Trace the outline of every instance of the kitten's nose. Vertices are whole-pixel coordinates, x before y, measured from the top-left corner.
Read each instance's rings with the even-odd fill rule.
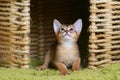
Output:
[[[67,33],[70,31],[66,30],[64,31]]]

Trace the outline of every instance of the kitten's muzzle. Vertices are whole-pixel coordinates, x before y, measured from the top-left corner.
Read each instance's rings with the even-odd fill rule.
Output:
[[[70,34],[66,33],[67,34],[63,35],[63,37],[67,36],[72,37]]]
[[[69,30],[66,30],[64,31],[65,35],[64,33],[63,37],[67,36],[72,37],[69,33]]]

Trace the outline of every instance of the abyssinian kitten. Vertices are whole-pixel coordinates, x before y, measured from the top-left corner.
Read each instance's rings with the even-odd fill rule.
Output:
[[[80,68],[80,58],[79,53],[80,55],[79,51],[77,43],[76,43],[79,37],[80,33],[82,29],[82,21],[83,20],[79,19],[72,25],[65,25],[61,24],[58,20],[54,19],[53,24],[54,31],[57,38],[57,44],[51,47],[48,51],[45,56],[44,63],[43,65],[37,67],[36,69],[39,70],[43,70],[47,68],[48,68],[50,62],[52,62],[59,70],[62,75],[70,74],[69,73],[69,72],[67,68],[71,66],[73,71],[78,71]]]

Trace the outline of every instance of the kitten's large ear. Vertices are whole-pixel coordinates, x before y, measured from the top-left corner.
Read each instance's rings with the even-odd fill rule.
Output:
[[[61,24],[57,19],[54,19],[53,24],[55,34],[57,35],[58,32],[60,28]]]
[[[76,31],[77,31],[78,35],[79,35],[82,29],[82,21],[83,20],[79,19],[72,25],[74,26]]]

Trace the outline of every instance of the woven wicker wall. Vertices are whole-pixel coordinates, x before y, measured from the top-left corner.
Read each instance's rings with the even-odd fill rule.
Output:
[[[111,11],[110,10],[111,18],[110,16],[111,20],[111,24],[112,28],[111,26],[111,32],[109,34],[111,35],[110,40],[111,38],[111,43],[110,41],[111,47],[110,45],[111,50],[110,54],[112,59],[111,58],[112,62],[110,63],[120,62],[120,1],[118,0],[109,0],[112,2],[110,3],[111,7],[110,5]]]
[[[14,61],[14,66],[20,67],[23,68],[28,68],[29,66],[29,59],[30,47],[29,43],[30,45],[30,40],[29,36],[30,30],[30,12],[29,14],[30,10],[30,0],[17,0],[13,2],[12,1],[11,10],[11,45],[12,43],[11,53],[13,54],[14,58],[13,63]]]
[[[11,61],[10,56],[11,58],[10,47],[11,49],[10,39],[11,35],[10,34],[10,22],[9,24],[10,20],[10,1],[8,0],[0,0],[0,66],[7,66],[11,65]]]
[[[90,0],[91,5],[90,8],[90,14],[91,12],[90,18],[91,26],[90,24],[90,28],[89,32],[90,30],[89,44],[90,42],[89,47],[90,56],[89,59],[89,67],[91,68],[95,68],[100,67],[112,62],[119,62],[120,60],[120,37],[119,39],[120,33],[120,2],[117,0]]]
[[[30,45],[29,47],[30,40],[29,36],[30,30],[30,17],[29,13],[30,9],[29,7],[30,5],[30,1],[28,0],[0,0],[0,66],[9,67],[16,67],[27,68],[29,67],[28,63],[29,65],[29,51],[30,49],[29,50]]]

